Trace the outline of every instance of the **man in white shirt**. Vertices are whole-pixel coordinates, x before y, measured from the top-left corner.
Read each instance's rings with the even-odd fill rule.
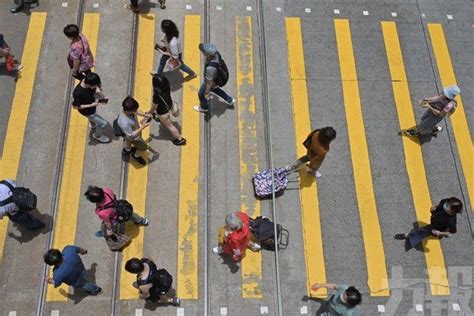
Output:
[[[27,229],[31,230],[44,228],[45,224],[38,219],[32,216],[29,210],[25,210],[21,209],[14,203],[7,200],[12,196],[12,192],[8,185],[0,182],[0,219],[7,215],[11,221]],[[4,180],[9,183],[13,187],[17,186],[14,180],[10,179]]]

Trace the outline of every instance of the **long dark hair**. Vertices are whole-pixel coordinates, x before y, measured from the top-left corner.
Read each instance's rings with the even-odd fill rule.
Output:
[[[161,23],[161,27],[165,35],[168,42],[169,43],[172,39],[174,37],[179,38],[179,32],[176,25],[173,21],[165,19]]]
[[[163,75],[155,75],[152,80],[153,90],[154,95],[169,96],[170,94],[170,83],[167,78]]]

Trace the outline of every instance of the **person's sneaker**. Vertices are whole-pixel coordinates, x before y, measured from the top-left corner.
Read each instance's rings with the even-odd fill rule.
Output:
[[[141,165],[146,165],[146,163],[145,159],[140,156],[136,156],[135,154],[132,154],[131,157],[132,158],[138,163]]]
[[[147,226],[148,226],[149,222],[150,221],[146,218],[142,218],[144,219],[139,223],[138,224],[138,225]]]
[[[406,235],[402,233],[403,234],[398,234],[394,235],[394,239],[399,240],[404,240],[408,237]]]
[[[405,130],[405,134],[408,136],[418,136],[419,132],[418,134],[414,129],[407,129],[409,130]]]
[[[315,172],[315,177],[318,178],[319,178],[323,175],[318,171]]]
[[[182,137],[181,139],[174,139],[172,142],[173,144],[177,146],[181,146],[186,144],[186,139]]]
[[[22,9],[23,5],[19,6],[15,6],[10,9],[10,12],[14,14],[15,13],[17,13]]]
[[[230,101],[226,101],[226,102],[228,105],[228,107],[233,108],[235,106],[235,102],[236,102],[235,98],[231,98],[233,99]]]
[[[98,294],[102,293],[102,288],[100,287],[97,288],[99,289],[95,292],[90,294],[94,295],[98,295]]]
[[[198,112],[205,113],[209,112],[208,111],[207,109],[204,109],[200,106],[197,105],[193,107],[194,110]]]
[[[174,297],[172,300],[172,305],[175,306],[179,306],[180,304],[180,299],[178,297]]]
[[[214,247],[212,250],[213,253],[216,254],[221,254],[223,251],[221,247],[217,246],[218,247]]]
[[[99,232],[98,230],[95,234],[95,236],[101,238],[99,237],[104,237],[104,233],[101,229]]]
[[[442,126],[435,126],[437,127],[433,128],[431,135],[434,137],[437,137],[439,132],[440,132],[444,129],[443,128]]]
[[[250,249],[255,252],[260,251],[261,249],[261,245],[257,243],[254,243],[250,245]]]
[[[103,143],[107,143],[110,142],[110,138],[104,135],[99,135],[93,134],[92,137],[99,142]]]
[[[15,67],[15,69],[17,72],[21,72],[24,68],[25,67],[21,64],[17,64]]]

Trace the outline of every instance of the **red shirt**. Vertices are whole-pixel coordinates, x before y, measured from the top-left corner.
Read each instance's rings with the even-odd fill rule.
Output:
[[[237,216],[238,215],[242,221],[242,228],[239,230],[233,231],[225,237],[223,249],[224,253],[231,255],[234,261],[239,261],[241,260],[250,241],[249,216],[245,213],[241,212],[237,212]],[[240,249],[240,256],[234,255],[234,249]]]
[[[103,188],[104,194],[104,200],[101,202],[96,204],[96,208],[95,212],[99,217],[102,221],[108,222],[112,222],[116,218],[116,214],[113,206],[112,206],[102,209],[99,210],[99,208],[105,206],[109,204],[112,205],[111,201],[112,202],[115,198],[115,195],[113,191],[109,188]]]

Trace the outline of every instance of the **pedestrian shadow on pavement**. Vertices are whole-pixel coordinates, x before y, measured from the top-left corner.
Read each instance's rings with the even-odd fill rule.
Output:
[[[224,114],[227,110],[234,110],[235,106],[230,107],[227,103],[219,99],[219,97],[215,95],[213,95],[211,100],[209,100],[210,106],[210,110],[208,114],[210,120],[213,116],[215,116],[219,117]]]
[[[304,302],[312,301],[320,304],[320,306],[315,315],[320,316],[324,316],[329,315],[328,303],[326,299],[321,298],[311,297],[307,295],[304,295],[301,301]]]
[[[182,89],[183,85],[184,80],[185,81],[182,73],[179,69],[175,69],[175,70],[168,72],[163,73],[163,75],[167,78],[170,83],[170,88],[172,92]]]
[[[120,140],[121,137],[119,137],[115,136],[113,130],[112,126],[108,123],[106,127],[104,129],[104,134],[108,137],[109,137],[111,141],[107,143],[102,143],[94,139],[92,136],[94,132],[95,131],[90,128],[89,127],[88,137],[89,141],[88,144],[92,146],[101,145],[103,144],[106,145],[112,142],[113,141]]]
[[[239,270],[239,266],[229,255],[221,254],[220,256],[222,260],[222,264],[226,265],[228,266],[231,273],[234,274],[238,272]]]
[[[31,215],[45,223],[45,227],[41,229],[29,230],[17,224],[12,222],[14,227],[16,227],[16,230],[21,233],[18,235],[13,232],[9,232],[8,235],[11,238],[17,240],[20,244],[25,243],[30,241],[36,237],[41,234],[45,234],[49,233],[52,229],[51,228],[51,216],[48,214],[41,214],[36,210],[31,211]]]
[[[156,311],[157,308],[162,307],[173,306],[172,303],[164,302],[155,302],[145,301],[145,303],[144,308],[151,311]],[[175,297],[176,295],[176,290],[173,288],[169,290],[165,295],[171,297]]]
[[[405,130],[398,132],[398,135],[407,138],[418,145],[422,145],[431,141],[433,137],[431,134],[425,134],[417,136],[409,136],[404,133]]]
[[[162,124],[159,124],[159,130],[157,134],[154,134],[150,133],[150,137],[153,139],[169,140],[171,141],[175,139],[173,137],[167,128]],[[181,133],[181,127],[178,121],[173,121],[173,125],[178,129],[179,133]]]
[[[61,295],[62,295],[73,301],[75,305],[79,303],[86,297],[91,295],[91,294],[81,289],[77,289],[73,288],[73,293],[71,294],[60,288],[59,290]],[[85,277],[85,279],[89,282],[96,284],[96,270],[98,264],[96,263],[92,263],[90,269],[86,270]]]
[[[413,248],[417,251],[427,253],[429,252],[429,248],[425,247],[428,241],[428,239],[438,239],[438,237],[433,236],[429,236],[422,241],[424,242],[419,243],[416,247],[412,247],[408,239],[405,240],[405,251],[407,252]],[[424,226],[429,225],[426,223],[417,221],[412,224],[412,230],[414,230]]]

